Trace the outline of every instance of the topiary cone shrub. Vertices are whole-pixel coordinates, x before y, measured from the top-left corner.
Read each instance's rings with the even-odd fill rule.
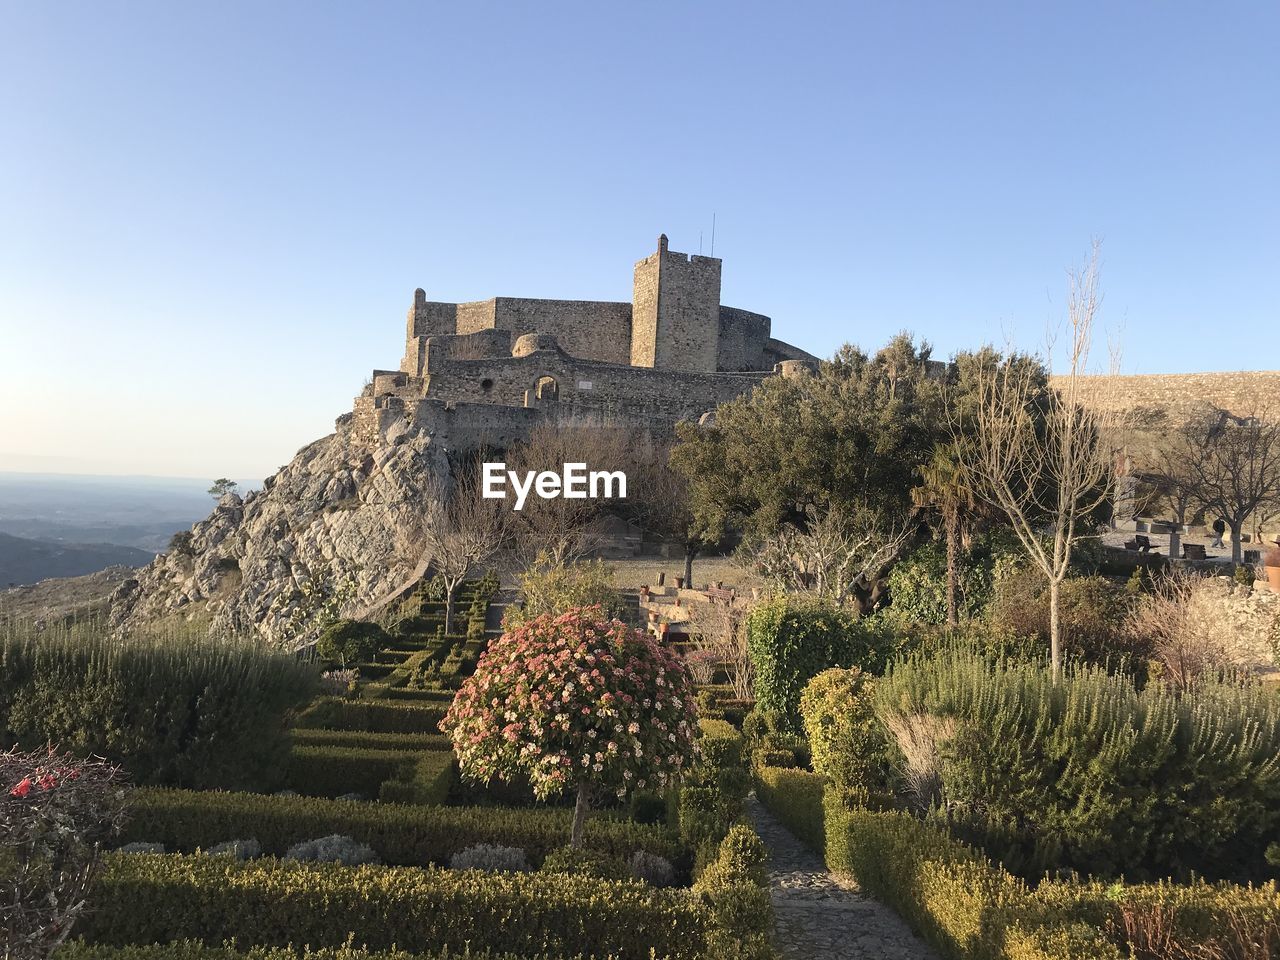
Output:
[[[557,615],[543,614],[513,629],[493,642],[457,695],[440,728],[452,737],[462,777],[478,782],[528,780],[539,800],[576,790],[577,800],[569,843],[581,847],[583,826],[593,791],[611,791],[623,800],[634,791],[661,788],[677,777],[694,753],[696,715],[691,678],[681,659],[650,636],[605,617],[597,606]]]

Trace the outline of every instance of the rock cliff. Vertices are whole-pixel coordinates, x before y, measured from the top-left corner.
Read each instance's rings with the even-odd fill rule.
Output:
[[[111,597],[113,624],[125,627],[172,616],[209,621],[213,629],[255,633],[284,647],[306,638],[309,625],[325,612],[351,614],[377,602],[403,583],[418,566],[412,535],[429,480],[445,468],[444,452],[424,431],[392,430],[385,443],[371,450],[352,441],[349,416],[339,419],[336,432],[301,449],[289,463],[243,500],[233,493],[223,497],[210,516],[192,527],[189,542],[179,543],[118,588]]]

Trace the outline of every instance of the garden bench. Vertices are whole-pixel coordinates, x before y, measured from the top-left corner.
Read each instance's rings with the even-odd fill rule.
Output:
[[[728,603],[732,603],[736,598],[736,590],[730,589],[712,587],[708,587],[703,593],[710,600],[719,600]]]
[[[1187,560],[1207,560],[1206,547],[1200,544],[1183,544],[1183,558]]]
[[[1148,536],[1144,535],[1136,535],[1134,541],[1136,548],[1139,552],[1144,554],[1152,551],[1152,545]]]

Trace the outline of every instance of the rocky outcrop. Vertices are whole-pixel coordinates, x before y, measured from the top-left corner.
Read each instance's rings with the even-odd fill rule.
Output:
[[[371,450],[352,441],[348,417],[342,417],[336,432],[301,449],[292,461],[243,499],[233,493],[223,497],[209,517],[192,527],[189,545],[163,554],[112,594],[112,622],[124,627],[172,615],[209,617],[214,631],[254,632],[284,647],[305,638],[310,624],[322,618],[368,607],[402,584],[420,562],[413,548],[415,526],[429,482],[446,468],[444,453],[428,434],[403,427],[388,434],[387,442]]]

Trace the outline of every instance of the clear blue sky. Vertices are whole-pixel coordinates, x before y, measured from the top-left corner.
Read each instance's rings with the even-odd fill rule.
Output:
[[[1104,238],[1105,323],[1122,334],[1127,372],[1277,369],[1280,355],[1280,5],[1152,2],[992,3],[254,3],[30,2],[0,1],[0,469],[262,477],[332,426],[373,367],[394,368],[402,351],[403,317],[416,285],[441,300],[501,295],[629,300],[631,267],[666,232],[676,250],[708,249],[714,211],[726,303],[772,315],[775,334],[825,355],[847,340],[872,348],[903,327],[931,340],[941,354],[1014,335],[1032,347],[1061,310],[1065,267],[1083,258],[1092,236]]]

